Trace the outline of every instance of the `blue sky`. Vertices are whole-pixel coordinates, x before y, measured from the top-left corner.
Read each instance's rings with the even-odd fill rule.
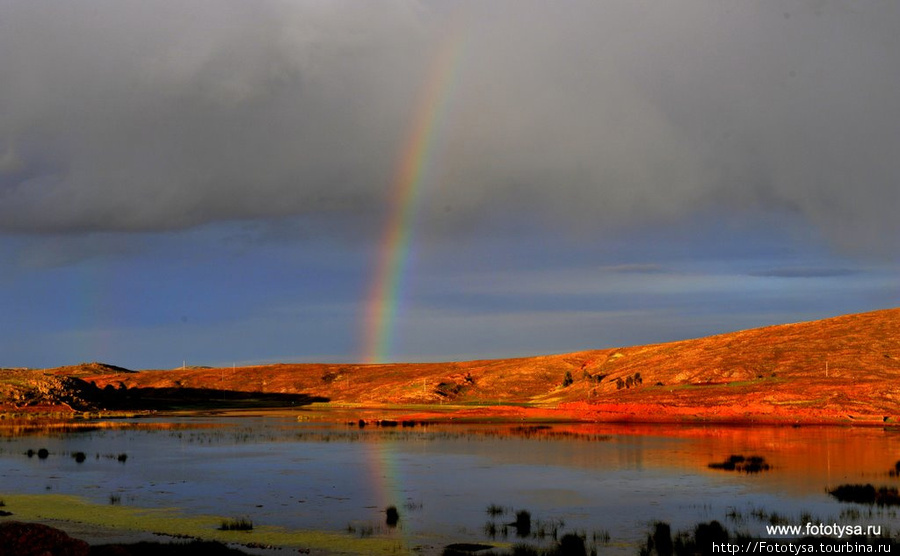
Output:
[[[5,2],[0,15],[0,366],[44,367],[96,360],[133,368],[313,361],[357,361],[361,359],[366,300],[370,296],[396,166],[439,42],[453,28],[461,38],[458,68],[445,113],[437,122],[394,326],[391,360],[410,361],[508,357],[670,341],[759,326],[900,306],[900,174],[899,39],[900,9],[890,3],[847,6],[839,2],[687,2],[664,6],[654,2],[529,3],[525,2],[195,2],[92,2]]]

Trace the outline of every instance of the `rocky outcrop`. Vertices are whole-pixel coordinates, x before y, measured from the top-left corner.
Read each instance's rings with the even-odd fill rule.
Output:
[[[0,403],[12,409],[35,406],[66,406],[79,411],[96,409],[100,391],[97,387],[76,377],[62,376],[38,370],[18,370],[5,369],[0,372]]]
[[[91,547],[84,541],[72,538],[63,531],[41,524],[10,521],[0,523],[0,556],[89,556]]]

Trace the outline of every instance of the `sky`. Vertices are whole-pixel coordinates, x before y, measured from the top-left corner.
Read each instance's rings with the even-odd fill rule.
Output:
[[[285,362],[441,361],[536,355],[678,340],[749,328],[900,306],[900,4],[889,0],[852,3],[824,0],[534,1],[280,0],[4,0],[0,5],[0,367],[47,367],[95,360],[136,369]]]

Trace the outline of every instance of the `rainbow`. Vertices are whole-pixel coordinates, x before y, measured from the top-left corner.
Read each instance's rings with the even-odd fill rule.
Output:
[[[389,199],[389,212],[378,251],[374,280],[367,300],[364,324],[362,358],[366,363],[380,363],[388,360],[392,349],[395,324],[408,267],[417,217],[423,190],[429,181],[441,125],[446,119],[464,50],[462,26],[456,21],[449,28],[438,48],[413,115],[412,123],[399,157]]]

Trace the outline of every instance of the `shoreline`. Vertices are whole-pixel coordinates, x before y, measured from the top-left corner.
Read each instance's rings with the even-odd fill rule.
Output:
[[[550,406],[518,404],[463,405],[407,404],[364,404],[336,401],[297,407],[293,406],[275,407],[268,405],[256,408],[252,405],[175,409],[77,411],[66,405],[57,406],[7,407],[0,405],[0,430],[14,428],[25,434],[32,428],[44,430],[55,425],[61,428],[93,428],[105,423],[114,428],[116,421],[155,418],[197,416],[223,417],[293,415],[299,419],[334,423],[350,420],[376,421],[384,419],[438,424],[519,422],[609,424],[712,425],[746,427],[759,426],[779,426],[900,427],[900,416],[873,414],[821,409],[791,410],[776,406],[696,406],[644,403],[601,403],[573,402]]]

